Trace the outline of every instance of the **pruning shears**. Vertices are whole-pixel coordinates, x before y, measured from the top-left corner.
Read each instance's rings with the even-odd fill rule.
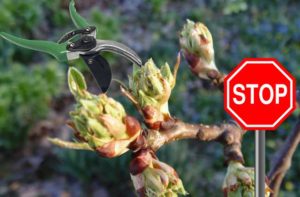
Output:
[[[29,40],[13,36],[4,32],[0,32],[0,36],[9,41],[17,45],[30,49],[47,53],[55,57],[58,61],[67,62],[81,58],[85,61],[101,89],[104,94],[107,91],[110,85],[112,78],[112,74],[110,66],[106,59],[100,54],[103,51],[108,51],[124,57],[134,64],[142,67],[142,63],[141,59],[133,50],[121,43],[110,40],[104,40],[96,39],[97,30],[95,26],[90,26],[76,11],[74,1],[71,1],[69,8],[71,17],[77,29],[67,33],[61,37],[57,43],[56,42],[37,40]]]
[[[112,77],[111,69],[106,59],[102,56],[100,54],[101,51],[107,51],[115,53],[124,57],[136,65],[141,66],[142,62],[138,55],[134,51],[123,44],[114,41],[108,40],[96,40],[96,27],[92,26],[89,26],[84,28],[75,30],[68,33],[63,36],[58,42],[59,44],[64,43],[70,40],[76,36],[80,35],[79,39],[69,42],[66,47],[68,53],[66,54],[68,61],[77,59],[81,57],[85,61],[96,80],[98,84],[101,88],[102,92],[106,92],[109,87]]]

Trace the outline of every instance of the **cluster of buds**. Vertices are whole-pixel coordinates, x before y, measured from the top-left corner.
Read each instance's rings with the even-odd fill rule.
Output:
[[[72,121],[68,124],[75,130],[75,135],[79,142],[77,143],[84,143],[92,150],[98,152],[101,156],[108,157],[115,157],[120,155],[127,151],[130,144],[137,139],[141,132],[141,127],[137,120],[131,116],[127,116],[123,107],[120,103],[111,98],[107,97],[105,94],[95,95],[92,94],[87,91],[85,81],[81,73],[74,68],[70,68],[68,74],[68,79],[69,87],[76,100],[76,107],[74,111],[70,112],[70,114]]]
[[[191,71],[198,76],[203,79],[210,79],[210,75],[214,73],[218,73],[218,70],[215,64],[214,55],[213,41],[211,33],[205,25],[199,22],[196,23],[188,19],[187,22],[184,26],[180,34],[180,44],[183,51],[184,55],[190,66]]]
[[[255,195],[255,186],[254,173],[254,169],[245,167],[240,163],[231,161],[229,164],[228,169],[223,185],[224,196],[229,197],[239,197],[243,196],[248,197],[254,197]],[[271,190],[267,184],[265,184],[265,197],[269,197],[271,193]]]
[[[144,149],[134,154],[134,157],[130,164],[130,168],[131,178],[133,182],[135,188],[139,196],[142,197],[146,196],[149,197],[175,197],[179,195],[185,195],[189,194],[185,191],[182,182],[175,170],[170,166],[158,160],[152,151],[147,149]]]
[[[168,106],[168,101],[170,97],[172,89],[174,88],[176,81],[176,75],[180,60],[178,58],[172,74],[170,67],[166,62],[159,70],[156,66],[152,59],[148,60],[141,68],[134,66],[132,76],[129,76],[129,88],[130,94],[133,98],[141,110],[144,116],[146,124],[151,128],[156,129],[159,127],[160,122],[164,121],[170,118]]]

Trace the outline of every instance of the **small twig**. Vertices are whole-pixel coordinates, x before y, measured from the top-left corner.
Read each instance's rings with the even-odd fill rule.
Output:
[[[272,195],[270,196],[278,196],[281,184],[286,173],[290,167],[291,166],[292,158],[300,141],[300,116],[293,130],[289,135],[285,141],[284,145],[281,147],[275,155],[271,163],[272,164],[270,172],[268,173],[268,177],[270,181],[270,186],[273,191]]]
[[[113,78],[112,81],[114,81],[120,85],[120,87],[124,88],[126,91],[128,89],[126,85],[124,84],[126,83],[124,83],[120,80]]]
[[[181,60],[181,53],[179,52],[177,56],[176,62],[173,69],[174,83],[174,85],[173,86],[177,85],[176,84],[177,75]]]
[[[56,138],[48,138],[49,141],[54,144],[60,147],[64,148],[80,150],[86,150],[93,151],[93,149],[86,143],[74,142],[70,142],[66,141]]]
[[[122,86],[120,86],[121,93],[126,97],[135,105],[137,109],[139,109],[139,105],[137,101],[128,90],[127,90]]]
[[[227,75],[216,70],[211,70],[211,71],[207,73],[208,78],[212,81],[212,82],[219,90],[223,92],[224,90],[224,80],[226,76]]]
[[[226,162],[232,161],[236,161],[244,163],[243,156],[241,150],[241,143],[243,135],[246,132],[236,125],[232,124],[211,125],[197,124],[191,124],[185,123],[179,120],[175,120],[171,119],[171,120],[161,123],[161,131],[152,130],[148,130],[147,140],[152,149],[156,151],[165,144],[178,140],[183,139],[197,139],[203,141],[216,141],[221,142],[224,146],[224,153]]]

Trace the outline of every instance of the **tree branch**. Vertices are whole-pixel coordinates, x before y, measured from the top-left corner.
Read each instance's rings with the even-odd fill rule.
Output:
[[[285,141],[284,145],[281,147],[275,155],[271,163],[272,163],[271,169],[269,173],[268,172],[268,177],[270,181],[270,186],[273,191],[273,192],[271,196],[278,196],[281,184],[286,173],[290,167],[291,166],[292,158],[300,141],[300,118],[299,116],[296,124],[293,130],[289,135]]]
[[[243,135],[246,132],[236,125],[232,124],[211,125],[197,124],[191,124],[185,123],[179,120],[172,119],[162,123],[159,131],[155,130],[148,130],[146,136],[148,144],[154,151],[158,150],[163,145],[177,140],[184,139],[197,139],[201,141],[216,141],[222,143],[224,146],[224,154],[226,162],[232,161],[236,161],[244,163],[243,156],[241,150],[241,143]]]
[[[211,70],[211,71],[207,73],[208,78],[212,81],[212,82],[219,90],[223,92],[224,90],[224,80],[227,75],[216,70]]]

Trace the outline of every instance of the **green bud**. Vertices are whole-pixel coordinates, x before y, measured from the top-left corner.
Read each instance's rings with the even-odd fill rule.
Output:
[[[172,72],[171,71],[170,67],[168,63],[164,63],[166,64],[162,66],[161,69],[160,69],[163,76],[168,82],[171,86],[173,88],[175,84],[175,80]]]
[[[79,100],[79,101],[81,105],[82,105],[84,109],[91,113],[96,114],[100,114],[102,112],[102,108],[101,108],[102,106],[97,105],[98,103],[92,100],[82,99]]]
[[[106,144],[111,142],[112,141],[111,138],[100,138],[89,134],[88,133],[86,137],[88,144],[89,144],[91,148],[96,149],[94,148],[100,147]]]
[[[145,74],[148,75],[152,75],[159,74],[160,71],[156,66],[152,58],[151,58],[145,63],[144,68],[145,66]]]
[[[254,169],[245,167],[240,163],[238,162],[230,162],[229,164],[227,173],[224,181],[223,188],[227,193],[227,197],[254,197],[255,186],[254,173]],[[269,188],[267,184],[266,187],[265,197],[268,197],[271,190]]]
[[[101,95],[102,99],[106,102],[104,105],[104,109],[106,114],[110,114],[113,117],[117,118],[118,120],[122,120],[125,116],[126,115],[125,110],[121,104],[110,98],[106,98],[108,97]]]
[[[86,126],[86,121],[84,117],[76,115],[77,116],[72,116],[72,118],[75,124],[76,129],[82,134],[80,135],[84,135],[82,136],[86,135],[87,132],[88,134],[88,130]]]
[[[243,197],[242,192],[243,191],[241,187],[237,188],[237,189],[233,191],[229,191],[228,193],[228,197]]]
[[[90,132],[93,133],[94,136],[100,138],[110,138],[110,135],[108,131],[98,120],[90,118],[87,118],[87,125]]]
[[[135,66],[133,70],[132,76],[129,76],[129,86],[130,92],[139,104],[140,107],[143,108],[150,105],[157,108],[160,112],[161,107],[167,104],[171,93],[171,91],[175,84],[175,78],[171,72],[169,65],[167,63],[161,67],[161,69],[157,68],[155,64],[152,59],[149,59],[142,68]],[[166,111],[168,112],[163,112],[168,114],[170,112]]]
[[[76,99],[77,103],[74,111],[70,112],[71,119],[73,120],[73,125],[71,122],[70,126],[74,128],[79,134],[78,138],[91,148],[100,153],[100,155],[107,157],[114,157],[122,154],[128,150],[128,145],[137,138],[141,131],[141,129],[132,130],[132,127],[127,126],[125,121],[127,117],[125,110],[121,103],[118,102],[104,94],[94,95],[88,92],[86,88],[86,84],[83,76],[76,68],[70,68],[68,80],[70,89]]]
[[[154,105],[158,104],[157,103],[157,102],[153,97],[149,96],[146,95],[143,90],[138,90],[138,95],[140,99],[139,102],[141,106]]]
[[[197,74],[200,78],[209,79],[207,75],[209,71],[214,70],[218,71],[218,70],[215,64],[214,58],[214,54],[213,41],[212,36],[208,29],[204,24],[200,23],[196,23],[188,19],[187,22],[184,26],[180,34],[180,43],[182,50],[183,48],[184,55],[188,62],[193,73]]]
[[[147,167],[142,173],[143,177],[146,196],[150,197],[163,196],[178,196],[178,194],[182,195],[186,195],[188,194],[184,188],[181,179],[179,179],[174,169],[170,166],[153,158],[152,159],[152,164]]]
[[[75,68],[71,67],[68,72],[68,80],[69,88],[71,92],[75,97],[76,99],[78,96],[82,96],[84,91],[86,90],[86,84],[83,75]]]
[[[161,180],[160,175],[157,171],[152,168],[146,168],[143,173],[144,179],[145,181],[144,186],[146,189],[146,196],[150,197],[155,196],[160,196],[164,193],[165,187],[162,183]]]
[[[124,123],[116,118],[110,115],[105,114],[100,116],[99,119],[105,126],[109,131],[112,136],[116,139],[126,139],[130,136],[127,135],[127,132],[123,132],[126,131],[126,127]]]
[[[255,191],[254,193],[255,188],[254,187],[250,187],[248,188],[244,188],[243,193],[242,191],[242,196],[245,197],[254,197],[255,195]]]
[[[183,29],[180,34],[180,41],[181,47],[182,47],[190,53],[203,57],[206,61],[210,62],[214,59],[214,55],[213,42],[212,36],[208,29],[204,24],[200,23],[196,23],[188,19],[186,24],[185,24]]]

